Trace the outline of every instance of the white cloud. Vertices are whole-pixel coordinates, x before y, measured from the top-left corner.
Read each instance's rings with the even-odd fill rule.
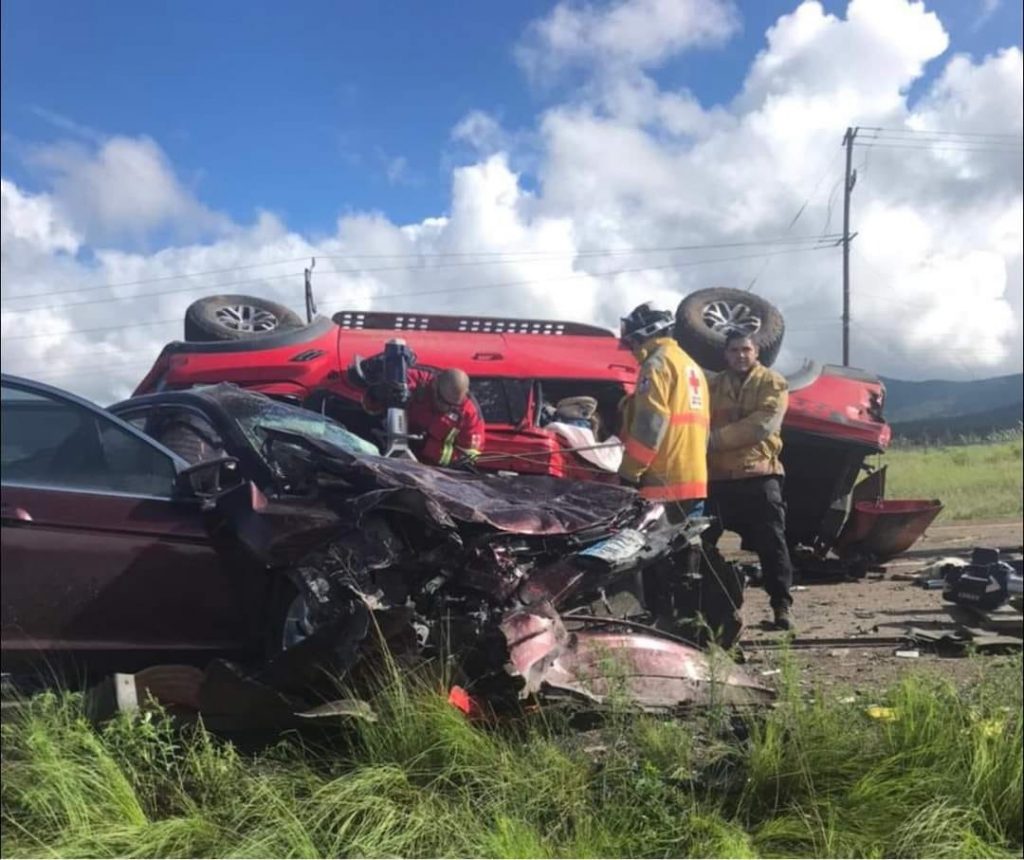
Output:
[[[845,20],[825,13],[819,2],[802,2],[793,13],[781,17],[767,33],[768,47],[757,56],[746,81],[740,104],[745,111],[759,108],[772,98],[809,98],[820,93],[854,103],[862,110],[883,111],[901,106],[906,87],[922,73],[924,64],[947,50],[949,39],[936,14],[926,11],[924,3],[901,0],[850,0]]]
[[[30,157],[30,163],[46,175],[55,197],[68,220],[92,242],[107,242],[129,237],[137,239],[158,228],[169,228],[181,235],[195,237],[224,229],[227,221],[204,207],[180,180],[161,148],[152,139],[114,136],[93,144],[66,142],[37,148]]]
[[[746,247],[642,254],[637,249],[732,243],[768,237],[813,235],[840,226],[841,133],[848,124],[898,129],[912,148],[856,148],[859,180],[853,195],[853,363],[889,375],[942,377],[1017,371],[1021,365],[1023,186],[1020,154],[1008,145],[927,148],[927,131],[956,129],[1021,136],[1022,56],[1015,47],[981,59],[953,56],[915,106],[906,95],[928,62],[940,62],[949,41],[936,16],[908,0],[853,0],[845,17],[828,15],[812,1],[776,22],[734,102],[707,108],[686,91],[661,88],[644,69],[693,44],[652,12],[650,42],[629,27],[611,28],[652,4],[638,0],[605,7],[559,6],[571,37],[549,34],[556,12],[531,29],[526,45],[560,45],[560,63],[590,64],[586,86],[542,112],[534,128],[505,130],[490,113],[470,113],[453,131],[453,140],[473,147],[472,161],[454,170],[449,211],[415,224],[395,224],[382,214],[366,212],[340,217],[333,235],[313,241],[268,214],[195,242],[148,254],[110,237],[135,223],[150,231],[207,209],[183,186],[155,142],[129,140],[124,157],[102,146],[56,162],[47,192],[35,194],[3,181],[3,361],[6,370],[26,370],[107,401],[127,393],[166,340],[180,336],[183,308],[204,292],[249,292],[301,307],[301,269],[310,255],[318,258],[314,279],[322,310],[365,307],[557,317],[614,326],[621,313],[647,298],[672,307],[687,291],[711,285],[750,285],[781,306],[789,322],[783,361],[839,359],[840,249],[767,256],[785,248]],[[101,192],[104,177],[157,176],[156,188],[86,206],[86,190]],[[59,292],[51,301],[9,298],[101,284],[131,284],[82,293]],[[158,277],[238,268],[206,277],[135,284]],[[532,167],[529,183],[512,166],[526,161]],[[596,248],[630,253],[593,255]],[[104,297],[117,302],[77,304]]]
[[[532,25],[516,50],[516,56],[523,68],[533,77],[543,79],[572,66],[597,67],[607,65],[644,67],[657,64],[683,49],[721,43],[738,28],[738,18],[732,3],[725,0],[619,0],[603,7],[588,3],[560,2],[549,14]]]
[[[479,109],[470,112],[458,122],[452,131],[451,136],[452,140],[465,143],[473,147],[478,153],[489,155],[509,148],[509,137],[496,118]]]
[[[5,179],[0,179],[0,232],[3,238],[3,252],[5,263],[8,253],[15,254],[15,245],[23,252],[46,255],[56,252],[76,253],[80,243],[79,238],[54,208],[52,199],[47,194],[31,195],[23,194],[15,184]]]

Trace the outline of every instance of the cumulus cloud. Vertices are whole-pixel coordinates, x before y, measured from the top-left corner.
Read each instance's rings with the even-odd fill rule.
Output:
[[[543,79],[571,67],[630,66],[643,67],[657,64],[679,51],[692,47],[718,44],[737,30],[739,18],[732,3],[724,0],[620,0],[609,5],[561,2],[548,15],[531,25],[516,50],[516,56],[523,68],[533,77]]]
[[[196,236],[223,229],[227,224],[226,220],[207,209],[181,181],[161,148],[152,139],[116,136],[89,144],[70,140],[36,148],[29,158],[29,163],[45,175],[66,218],[91,242],[103,243],[126,238],[140,239],[155,230],[169,228],[179,235]]]
[[[648,298],[672,307],[689,290],[716,285],[751,287],[782,307],[788,323],[782,368],[805,357],[839,360],[840,250],[754,244],[764,238],[813,236],[840,225],[843,128],[859,125],[853,212],[853,360],[859,366],[905,378],[979,375],[1020,370],[1022,246],[1022,55],[1013,46],[984,58],[944,57],[950,40],[936,15],[910,0],[852,0],[844,16],[827,14],[818,2],[805,2],[773,24],[733,101],[704,106],[690,92],[657,84],[654,67],[685,49],[722,38],[736,26],[734,7],[717,3],[656,4],[646,0],[625,0],[605,6],[561,5],[530,28],[517,50],[546,50],[556,69],[583,68],[587,86],[558,94],[529,128],[508,130],[483,109],[469,114],[451,133],[472,154],[452,172],[449,210],[415,224],[396,224],[380,213],[356,213],[340,218],[332,235],[312,240],[263,212],[250,224],[222,224],[185,188],[154,141],[127,140],[128,155],[108,149],[116,139],[50,156],[49,186],[36,194],[3,180],[3,358],[5,369],[47,378],[106,401],[127,393],[164,342],[179,335],[187,303],[204,293],[247,292],[301,307],[301,268],[316,255],[315,283],[322,310],[352,308],[506,314],[565,318],[613,326],[623,311]],[[112,237],[133,222],[153,229],[202,212],[214,220],[211,234],[152,254]],[[87,203],[86,190],[101,191],[100,176],[141,175],[122,165],[148,165],[159,189],[118,201]],[[930,63],[941,64],[933,83],[911,104],[908,93]],[[999,137],[951,138],[932,134],[949,129]],[[893,129],[887,146],[873,127]]]
[[[76,253],[81,240],[56,211],[50,196],[46,194],[33,195],[23,194],[14,183],[0,178],[0,234],[3,238],[3,261],[20,253],[47,255],[57,252]]]
[[[949,38],[936,14],[925,10],[924,3],[899,0],[852,0],[844,20],[826,13],[819,2],[804,2],[791,14],[782,16],[767,32],[767,48],[757,56],[749,73],[740,102],[742,108],[748,110],[764,105],[770,98],[809,98],[819,93],[855,102],[860,110],[882,111],[901,107],[908,84],[921,75],[925,63],[941,54],[948,46]]]

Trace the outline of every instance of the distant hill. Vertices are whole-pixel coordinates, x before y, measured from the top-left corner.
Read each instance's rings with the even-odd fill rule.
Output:
[[[1024,416],[1024,374],[1015,374],[985,379],[959,382],[939,380],[916,382],[883,378],[887,391],[885,413],[895,435],[910,438],[939,438],[952,435],[983,435],[999,430],[1017,427]]]

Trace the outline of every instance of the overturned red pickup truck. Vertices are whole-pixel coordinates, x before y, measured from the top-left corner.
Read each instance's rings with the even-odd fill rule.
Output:
[[[307,406],[331,416],[364,438],[373,438],[380,421],[360,408],[360,393],[345,373],[356,357],[378,353],[389,338],[402,337],[424,365],[461,368],[468,372],[487,426],[487,442],[479,463],[481,469],[595,480],[614,480],[615,456],[608,457],[620,399],[633,390],[637,368],[632,354],[607,329],[565,321],[343,310],[329,319],[311,315],[307,325],[285,307],[264,300],[242,296],[216,296],[194,303],[186,319],[186,341],[167,344],[134,393],[138,395],[227,381]],[[885,503],[882,475],[857,484],[867,458],[888,448],[890,429],[883,416],[885,388],[876,375],[857,369],[809,362],[789,379],[791,397],[783,429],[789,540],[805,567],[822,562],[831,551],[843,558],[845,571],[859,572],[910,547],[939,512],[938,503]],[[781,341],[782,317],[762,299],[734,290],[705,290],[689,295],[680,307],[677,337],[708,370],[714,370],[713,339],[737,328],[765,340],[761,355],[772,361]],[[583,395],[597,401],[596,419],[588,430],[558,420],[557,403]],[[692,319],[706,327],[694,344]]]

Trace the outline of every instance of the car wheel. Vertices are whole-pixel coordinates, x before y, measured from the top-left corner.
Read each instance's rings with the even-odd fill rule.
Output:
[[[726,338],[730,333],[738,332],[748,335],[759,349],[759,361],[769,367],[776,359],[782,344],[785,328],[782,314],[774,305],[757,295],[744,290],[727,288],[712,288],[696,291],[685,297],[677,308],[675,336],[681,347],[702,367],[711,371],[725,370],[724,350]]]
[[[218,295],[202,298],[192,303],[186,311],[184,325],[185,340],[189,342],[240,340],[271,333],[283,329],[303,327],[304,323],[296,313],[282,304],[259,298],[242,295]]]

